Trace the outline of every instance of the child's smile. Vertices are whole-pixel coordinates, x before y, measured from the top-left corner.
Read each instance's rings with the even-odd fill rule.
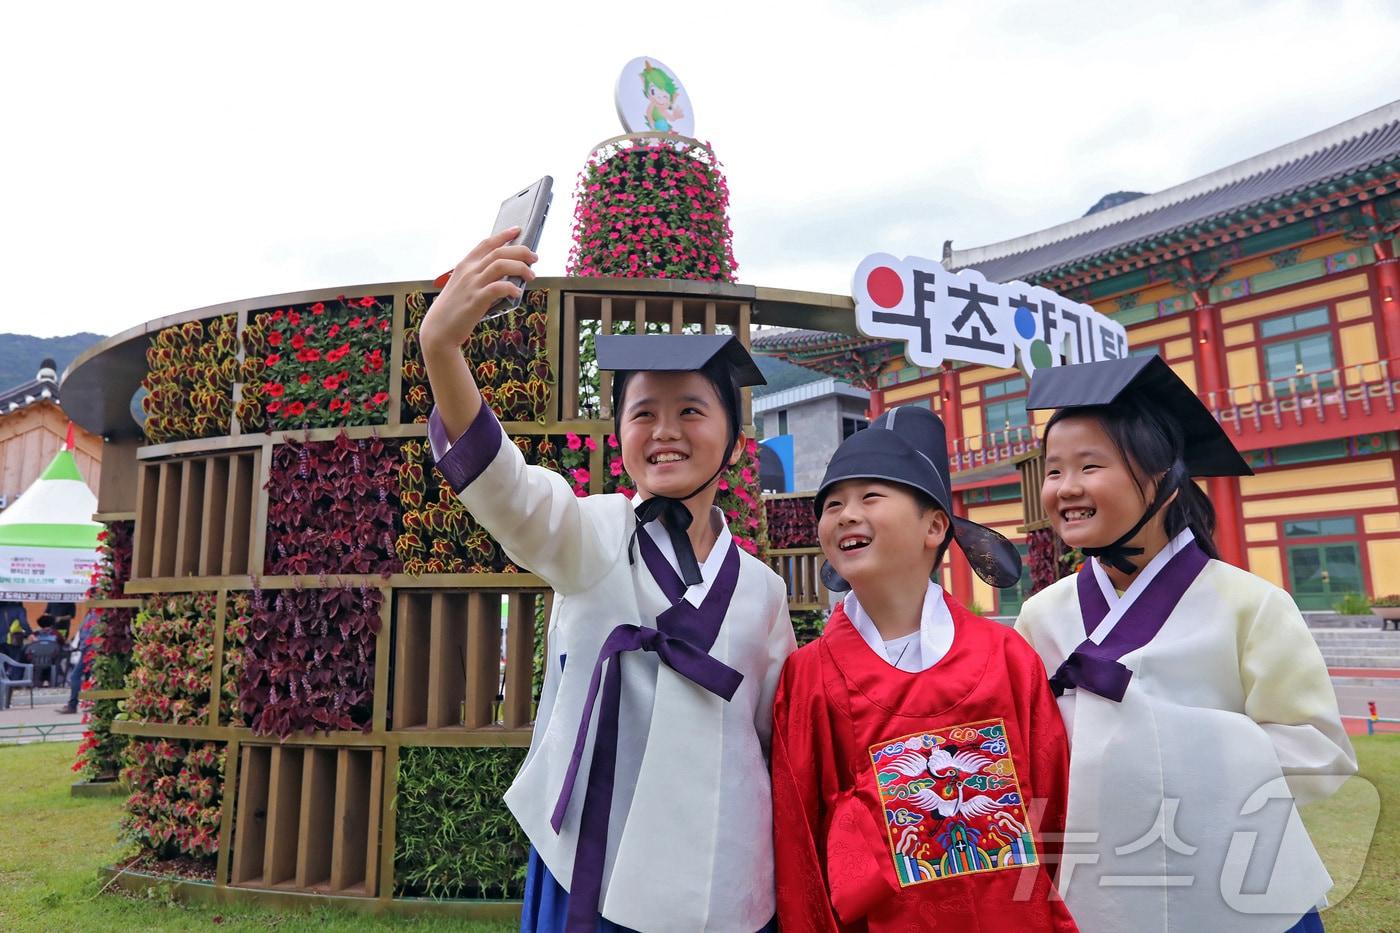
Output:
[[[1045,439],[1046,474],[1042,490],[1042,504],[1056,534],[1068,545],[1074,547],[1100,547],[1111,543],[1128,530],[1139,520],[1148,504],[1136,481],[1131,467],[1097,419],[1090,417],[1070,417],[1057,422]]]
[[[637,372],[627,383],[622,408],[620,436],[624,467],[641,492],[649,496],[685,497],[707,482],[733,454],[727,450],[730,428],[729,417],[709,379],[697,372]]]

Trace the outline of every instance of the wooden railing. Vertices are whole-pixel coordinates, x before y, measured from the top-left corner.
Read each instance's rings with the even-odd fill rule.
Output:
[[[828,591],[820,580],[820,570],[824,558],[820,548],[795,548],[791,549],[769,549],[766,554],[767,563],[787,583],[789,611],[826,610],[830,600]]]

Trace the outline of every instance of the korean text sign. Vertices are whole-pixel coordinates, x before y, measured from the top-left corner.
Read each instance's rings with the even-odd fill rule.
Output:
[[[1018,365],[1029,377],[1036,368],[1125,357],[1128,351],[1125,329],[1088,305],[1070,300],[1047,289],[1018,281],[994,283],[972,268],[949,273],[939,262],[917,257],[900,258],[875,252],[859,263],[852,286],[858,329],[867,336],[906,341],[905,357],[914,365],[935,369],[947,360],[1010,368]]]

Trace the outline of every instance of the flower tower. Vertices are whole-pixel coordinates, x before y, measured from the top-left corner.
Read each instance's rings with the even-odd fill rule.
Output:
[[[722,168],[710,145],[669,130],[657,132],[658,114],[650,109],[639,118],[627,110],[629,66],[619,84],[618,111],[629,133],[596,146],[577,179],[571,248],[566,275],[581,278],[608,277],[735,283],[737,268],[728,216],[729,192]],[[720,479],[717,503],[723,510],[738,544],[756,556],[766,544],[765,517],[759,482],[758,452],[752,429],[746,427],[747,441],[741,460]],[[632,494],[631,484],[623,472],[615,436],[607,439],[605,490]],[[580,466],[590,451],[578,449],[572,436],[561,460],[580,495],[586,487],[589,475]],[[673,112],[683,114],[684,101],[678,80],[667,70]],[[639,73],[644,84],[664,66],[646,59]],[[634,325],[625,321],[613,328],[613,333],[635,333]]]

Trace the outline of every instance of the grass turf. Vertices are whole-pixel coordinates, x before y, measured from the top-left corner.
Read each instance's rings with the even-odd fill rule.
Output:
[[[68,743],[0,747],[0,892],[0,929],[8,931],[144,931],[206,930],[213,926],[232,931],[279,929],[337,933],[394,926],[429,931],[447,930],[486,933],[514,931],[516,923],[467,922],[450,918],[381,917],[331,910],[300,913],[241,905],[184,905],[162,896],[139,898],[101,892],[96,870],[131,853],[117,841],[121,798],[72,798],[69,793],[74,746]],[[1303,817],[1338,885],[1331,896],[1335,905],[1322,915],[1329,933],[1370,933],[1400,930],[1400,908],[1393,895],[1400,887],[1400,735],[1355,736],[1364,781],[1352,781],[1333,799],[1304,810]],[[1363,847],[1379,809],[1379,820],[1369,852]]]

